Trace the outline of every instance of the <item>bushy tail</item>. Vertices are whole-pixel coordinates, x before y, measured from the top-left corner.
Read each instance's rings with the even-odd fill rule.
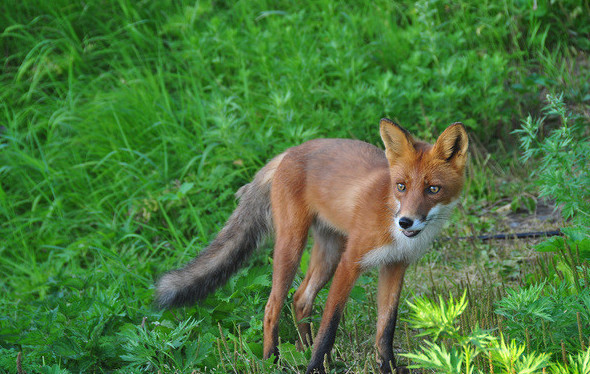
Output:
[[[162,276],[156,285],[156,304],[162,308],[176,307],[193,304],[204,298],[226,282],[244,263],[264,238],[272,232],[272,218],[270,202],[270,183],[281,157],[277,157],[258,172],[253,181],[240,189],[237,194],[240,199],[238,206],[216,238],[211,242],[209,246],[183,268],[171,271]]]

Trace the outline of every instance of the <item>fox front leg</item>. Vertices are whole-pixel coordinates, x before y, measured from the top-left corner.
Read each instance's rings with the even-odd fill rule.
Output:
[[[411,373],[406,367],[397,367],[393,351],[393,339],[396,323],[399,299],[403,283],[403,280],[407,264],[403,263],[384,264],[380,270],[378,290],[378,314],[376,339],[377,355],[377,359],[381,373],[392,373],[392,369],[397,368],[397,374]]]

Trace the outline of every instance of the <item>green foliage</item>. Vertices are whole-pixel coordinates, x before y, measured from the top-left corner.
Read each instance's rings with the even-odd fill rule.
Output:
[[[568,356],[568,360],[567,364],[563,364],[559,363],[554,367],[554,374],[565,374],[569,373],[582,374],[590,374],[590,348],[585,352],[579,353],[575,356]]]
[[[539,164],[534,171],[535,182],[540,188],[540,194],[553,199],[560,205],[564,219],[570,219],[571,226],[561,229],[566,238],[550,238],[535,246],[539,252],[553,252],[558,254],[559,261],[552,269],[549,265],[544,273],[553,275],[553,279],[564,278],[581,294],[583,286],[588,287],[588,265],[587,261],[590,257],[590,191],[588,187],[590,183],[590,144],[587,119],[569,112],[563,99],[563,95],[547,95],[548,105],[545,109],[545,118],[533,120],[530,115],[524,122],[521,129],[513,131],[518,134],[523,152],[523,160],[538,160]],[[549,120],[557,121],[559,126],[550,130],[544,138],[540,136]]]
[[[466,307],[465,296],[455,301],[451,296],[447,302],[440,299],[438,304],[423,297],[419,303],[408,303],[411,309],[411,327],[419,329],[425,327],[422,334],[433,339],[424,343],[418,351],[401,355],[411,359],[414,363],[411,367],[427,369],[431,369],[439,373],[453,374],[476,373],[507,373],[531,374],[545,370],[549,373],[586,373],[590,365],[590,348],[576,355],[568,355],[569,365],[565,366],[558,362],[552,361],[551,353],[534,351],[516,339],[506,339],[504,334],[500,332],[497,336],[491,331],[485,331],[478,328],[470,332],[460,330],[456,320],[448,320],[449,316],[459,317]],[[528,304],[529,299],[539,294],[539,287],[530,291],[525,295],[509,298],[503,303],[507,305],[513,304],[518,305],[521,309]],[[443,329],[444,334],[430,327],[432,320],[445,321]],[[536,316],[545,316],[543,307],[531,307]],[[462,312],[450,314],[451,310]],[[520,318],[517,311],[515,319]],[[553,361],[559,355],[553,355]]]
[[[315,1],[162,2],[6,0],[0,16],[0,263],[0,371],[14,372],[17,352],[22,352],[25,372],[104,372],[200,370],[259,372],[274,365],[260,360],[263,310],[270,285],[269,250],[264,250],[224,288],[197,307],[157,313],[152,305],[154,279],[165,271],[187,262],[210,241],[236,204],[233,195],[271,156],[313,137],[352,137],[379,144],[378,119],[387,115],[429,140],[450,122],[461,120],[488,146],[491,136],[507,134],[520,112],[537,109],[540,89],[565,90],[565,97],[585,103],[589,79],[583,63],[574,70],[571,65],[588,52],[588,14],[586,1],[574,0],[557,3],[539,1],[537,10],[527,1],[460,1],[452,4],[434,0],[353,2]],[[498,196],[484,162],[474,176],[475,199],[492,199]],[[373,311],[363,309],[371,298],[355,287],[350,314],[358,321],[374,324]],[[295,342],[296,330],[289,324],[281,326],[283,341]],[[282,363],[297,370],[304,358],[294,352]],[[369,342],[372,329],[360,328],[359,342]],[[367,368],[364,354],[358,367]]]
[[[130,363],[128,368],[134,370],[164,371],[178,370],[182,372],[188,372],[200,367],[206,361],[209,367],[215,366],[215,361],[207,359],[214,347],[214,338],[211,333],[206,333],[199,336],[192,336],[192,332],[196,331],[200,321],[189,318],[175,326],[156,325],[152,330],[145,326],[127,325],[119,334],[123,343],[123,353],[119,358]]]
[[[513,132],[520,135],[520,142],[523,149],[523,160],[526,161],[532,158],[540,158],[540,165],[535,169],[536,182],[540,187],[540,196],[547,196],[555,199],[559,204],[563,204],[562,211],[564,218],[574,218],[574,223],[590,227],[590,190],[586,187],[590,186],[590,141],[588,137],[588,122],[583,118],[569,114],[563,99],[563,95],[556,96],[548,95],[549,104],[545,109],[545,113],[560,122],[560,127],[553,129],[544,139],[539,139],[539,133],[548,117],[541,119],[533,120],[530,115],[523,123],[522,128]]]
[[[513,339],[525,343],[532,349],[557,354],[561,352],[563,343],[568,352],[573,352],[588,343],[584,341],[590,334],[590,289],[585,288],[579,293],[571,293],[569,282],[564,282],[555,287],[543,282],[532,286],[507,291],[507,295],[497,303],[495,312],[503,317],[503,331]]]
[[[501,329],[510,337],[527,349],[547,352],[558,356],[565,351],[570,352],[583,351],[588,343],[585,338],[590,335],[590,295],[587,260],[590,256],[590,195],[587,187],[590,183],[589,167],[590,163],[590,142],[588,138],[587,119],[569,112],[562,95],[547,95],[548,105],[544,110],[546,116],[541,119],[534,119],[529,115],[520,129],[514,131],[519,137],[524,161],[536,160],[538,164],[533,172],[541,195],[555,200],[560,205],[564,219],[569,219],[571,226],[561,230],[565,237],[555,237],[545,240],[536,246],[537,251],[557,253],[557,257],[540,259],[541,272],[534,277],[538,282],[522,288],[508,289],[506,295],[496,303],[495,313],[503,317]],[[558,373],[575,372],[585,372],[588,366],[585,361],[590,351],[568,358],[570,365],[566,366],[557,363],[552,366],[552,372]]]
[[[536,373],[540,370],[548,365],[551,357],[545,353],[538,353],[525,354],[525,346],[513,340],[506,342],[504,339],[503,335],[500,335],[500,340],[495,342],[495,343],[491,348],[491,355],[493,360],[500,369],[500,373],[508,373],[529,374]]]
[[[407,321],[417,328],[423,329],[420,335],[427,335],[432,336],[434,340],[438,340],[442,333],[443,337],[447,335],[453,337],[457,336],[458,332],[454,323],[457,317],[464,312],[467,306],[466,293],[465,291],[460,299],[455,303],[452,295],[449,295],[449,299],[448,303],[444,302],[440,294],[438,304],[424,296],[415,298],[413,302],[407,301],[412,311]]]
[[[404,354],[404,356],[409,358],[418,363],[417,367],[434,369],[442,373],[473,373],[473,367],[469,369],[465,368],[465,359],[471,355],[471,347],[466,348],[464,354],[456,349],[451,349],[449,352],[444,345],[441,346],[430,342],[426,342],[426,345],[422,347],[422,352],[415,354]]]
[[[542,259],[538,262],[542,269],[542,276],[555,280],[561,279],[566,281],[570,288],[576,293],[582,293],[584,288],[588,288],[590,284],[590,278],[588,260],[590,260],[590,228],[583,226],[574,226],[560,229],[565,235],[564,239],[556,237],[548,239],[534,246],[539,252],[552,253],[557,255],[550,260],[551,267],[547,262]]]

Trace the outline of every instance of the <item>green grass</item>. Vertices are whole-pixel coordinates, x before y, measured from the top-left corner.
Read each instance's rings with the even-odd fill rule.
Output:
[[[262,315],[270,284],[270,251],[261,251],[247,268],[201,306],[163,313],[152,308],[153,282],[158,275],[189,260],[212,239],[235,205],[233,193],[276,153],[315,137],[347,137],[380,144],[377,126],[380,117],[388,116],[429,141],[451,122],[464,121],[472,137],[474,160],[463,206],[452,227],[462,234],[495,228],[475,216],[478,209],[500,199],[535,190],[522,181],[529,169],[517,161],[510,133],[528,113],[540,113],[546,91],[564,91],[566,102],[579,113],[587,113],[590,91],[588,2],[579,0],[555,3],[540,1],[536,10],[530,1],[391,2],[383,1],[341,3],[332,1],[140,2],[121,0],[77,2],[63,1],[7,1],[0,16],[0,126],[0,314],[0,370],[15,372],[17,352],[23,352],[23,367],[27,372],[156,370],[270,372],[277,366],[261,360]],[[374,370],[372,343],[375,319],[374,273],[363,277],[353,294],[337,339],[337,355],[356,371]],[[303,368],[306,360],[291,349],[296,333],[287,307],[282,318],[283,366]],[[424,259],[447,267],[445,245],[441,256]],[[326,295],[323,290],[317,303],[319,312]]]

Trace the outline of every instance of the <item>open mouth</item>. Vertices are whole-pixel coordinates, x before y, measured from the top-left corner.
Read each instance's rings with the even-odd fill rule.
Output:
[[[418,235],[421,231],[422,230],[402,230],[402,233],[407,237],[414,237]]]

